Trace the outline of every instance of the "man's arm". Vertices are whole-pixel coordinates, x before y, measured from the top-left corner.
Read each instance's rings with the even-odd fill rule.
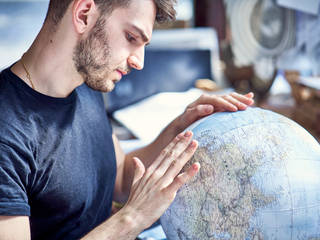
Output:
[[[130,164],[133,168],[134,172],[128,200],[123,208],[99,226],[85,236],[84,240],[100,239],[117,240],[125,240],[134,239],[141,231],[150,226],[153,222],[157,220],[169,206],[174,199],[176,193],[180,187],[191,179],[199,170],[199,164],[195,163],[185,172],[179,174],[181,170],[194,153],[197,147],[197,142],[192,139],[192,133],[188,131],[177,136],[167,145],[153,161],[153,163],[146,169],[144,165],[139,158],[133,158]],[[117,157],[122,157],[120,161],[125,160],[124,156],[122,152],[118,152],[117,145],[115,145]],[[120,162],[118,167],[123,166],[124,162]]]
[[[0,216],[0,230],[1,228],[0,235],[0,239],[3,240],[30,240],[31,238],[30,233],[29,218],[26,216]]]

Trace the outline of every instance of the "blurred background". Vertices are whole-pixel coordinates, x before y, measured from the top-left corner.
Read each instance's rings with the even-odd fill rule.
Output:
[[[314,136],[320,140],[320,33],[319,0],[179,0],[177,6],[177,20],[172,23],[155,27],[151,44],[146,48],[145,68],[141,71],[134,71],[119,82],[114,91],[104,95],[107,112],[111,119],[116,133],[121,140],[140,139],[145,143],[152,140],[165,125],[184,109],[184,107],[203,92],[222,94],[229,91],[237,91],[243,93],[251,91],[255,93],[256,105],[285,115],[304,126]],[[8,1],[0,0],[0,70],[13,64],[28,49],[43,23],[49,0],[14,0]]]

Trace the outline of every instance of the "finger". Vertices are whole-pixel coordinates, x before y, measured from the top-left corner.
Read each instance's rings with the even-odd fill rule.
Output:
[[[173,193],[175,194],[182,186],[193,178],[198,172],[200,168],[200,164],[198,163],[194,163],[187,171],[178,175],[168,187],[163,190],[168,194]]]
[[[198,100],[198,104],[210,104],[214,106],[216,111],[218,109],[223,109],[229,111],[236,111],[238,110],[236,106],[230,103],[224,99],[220,96],[212,95],[202,95]]]
[[[202,105],[198,105],[194,107],[191,107],[187,108],[186,113],[185,111],[184,122],[185,122],[189,125],[194,122],[203,117],[211,114],[214,112],[214,108],[212,105],[208,104],[204,104]]]
[[[230,95],[224,95],[226,96],[222,96],[225,100],[236,106],[239,110],[244,110],[248,107],[246,106],[248,105],[244,104],[235,98]]]
[[[249,98],[253,98],[254,97],[254,93],[252,92],[250,92],[244,95],[245,96]]]
[[[216,108],[221,110],[222,109],[224,110],[233,112],[238,110],[238,107],[231,102],[228,101],[222,97],[219,97],[217,100],[217,106],[219,106],[219,108]]]
[[[254,100],[250,97],[248,97],[244,95],[239,94],[235,92],[231,93],[230,95],[238,100],[243,103],[247,105],[252,105],[254,102]],[[249,96],[250,96],[252,95],[253,97],[253,93],[249,93]]]
[[[144,175],[145,169],[144,165],[140,159],[136,157],[133,157],[134,166],[135,168],[134,177],[132,185],[135,185],[142,177]]]
[[[164,174],[170,166],[172,163],[174,161],[186,150],[190,143],[193,135],[191,131],[187,131],[181,140],[177,142],[177,144],[168,152],[166,156],[160,164],[158,168],[152,173],[152,180],[153,182],[157,182]]]
[[[173,148],[180,140],[184,138],[184,136],[185,132],[183,132],[179,134],[161,151],[161,152],[159,156],[156,159],[149,167],[147,170],[146,175],[146,179],[148,179],[158,167],[169,152],[171,152]]]
[[[171,183],[174,178],[178,175],[181,170],[185,165],[191,158],[195,152],[198,146],[198,142],[196,140],[192,140],[187,149],[175,160],[172,162],[170,166],[167,170],[164,176],[160,181],[162,181],[161,185],[166,187],[167,186]]]

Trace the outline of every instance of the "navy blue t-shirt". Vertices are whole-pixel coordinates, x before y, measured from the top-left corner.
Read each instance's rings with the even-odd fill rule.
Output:
[[[30,216],[30,222],[32,239],[77,239],[84,235],[105,220],[110,216],[111,206],[116,174],[116,162],[111,128],[106,115],[101,93],[92,90],[84,84],[77,88],[67,98],[54,98],[36,92],[10,70],[6,69],[0,74],[0,215],[9,216]]]

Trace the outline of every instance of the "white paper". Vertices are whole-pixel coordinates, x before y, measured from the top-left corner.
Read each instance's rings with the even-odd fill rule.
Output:
[[[319,10],[320,2],[320,0],[277,0],[277,3],[281,6],[294,9],[297,10],[313,14],[318,14]]]
[[[127,128],[138,138],[145,144],[149,143],[154,140],[165,127],[173,120],[184,111],[187,106],[198,98],[204,92],[194,88],[186,92],[165,92],[154,95],[135,104],[119,110],[114,113],[113,117]],[[216,94],[225,94],[234,90],[229,88],[215,93]]]
[[[143,100],[135,104],[119,110],[114,113],[113,117],[122,124],[126,127],[138,138],[148,143],[155,139],[160,132],[173,120],[180,114],[182,113],[188,104],[189,104],[201,95],[202,91],[195,89],[185,92],[166,92],[157,94]]]

